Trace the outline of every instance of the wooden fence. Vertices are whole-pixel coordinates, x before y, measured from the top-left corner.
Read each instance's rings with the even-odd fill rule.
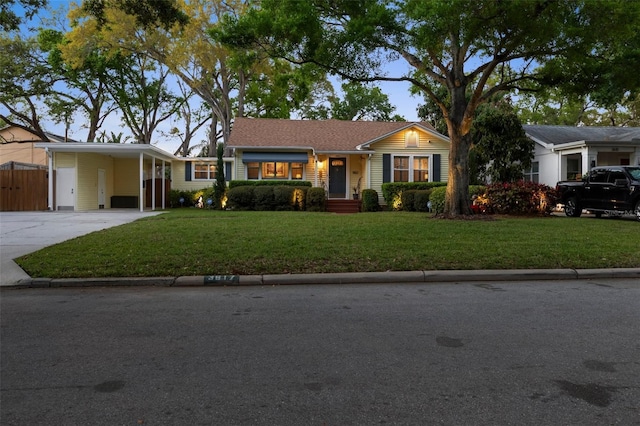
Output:
[[[48,170],[0,170],[0,211],[44,211],[48,209]]]

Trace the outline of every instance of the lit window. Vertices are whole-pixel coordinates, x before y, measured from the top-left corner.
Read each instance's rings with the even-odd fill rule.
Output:
[[[275,162],[266,162],[262,164],[262,179],[289,179],[289,163]]]
[[[429,182],[430,180],[429,166],[430,160],[430,156],[418,155],[402,155],[398,156],[393,156],[393,182]]]
[[[413,182],[429,182],[429,157],[413,157]]]
[[[395,156],[393,161],[394,169],[394,179],[393,177],[394,182],[409,182],[409,156]]]
[[[303,176],[303,164],[301,163],[291,163],[291,179],[296,180],[301,180]]]
[[[194,180],[215,180],[215,173],[216,167],[215,163],[196,163],[194,167]]]
[[[419,135],[417,131],[415,130],[410,130],[405,133],[405,147],[409,147],[414,148],[419,147]]]
[[[253,180],[268,179],[298,180],[302,180],[304,176],[304,163],[272,162],[248,162],[246,165],[246,169],[247,179]]]

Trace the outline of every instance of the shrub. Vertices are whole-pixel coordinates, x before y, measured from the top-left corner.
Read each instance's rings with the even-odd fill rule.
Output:
[[[217,191],[215,186],[213,186],[204,190],[203,190],[202,194],[204,206],[204,208],[213,208],[211,209],[222,208],[216,206],[216,198],[217,194],[216,191]],[[211,203],[209,204],[208,200],[211,200]],[[224,193],[223,195],[223,200],[224,198]]]
[[[486,186],[486,193],[480,198],[483,205],[489,212],[501,214],[525,215],[534,214],[539,214],[546,215],[550,214],[557,202],[558,197],[556,190],[546,185],[523,181],[508,183],[497,183]]]
[[[382,189],[383,197],[388,206],[394,210],[402,210],[402,192],[406,190],[425,190],[439,187],[446,186],[446,182],[391,182],[382,184]]]
[[[169,203],[170,207],[174,208],[183,207],[190,207],[194,206],[196,202],[199,195],[197,196],[195,195],[199,192],[204,192],[204,190],[197,191],[181,190],[172,189],[169,193]],[[180,198],[184,199],[182,203],[180,203]]]
[[[410,189],[406,189],[401,192],[400,196],[401,202],[400,209],[406,211],[414,211],[414,202],[415,198],[416,190]]]
[[[326,193],[324,189],[318,187],[314,187],[309,189],[307,193],[306,206],[308,211],[326,211]]]
[[[437,214],[445,212],[444,211],[446,192],[446,187],[440,187],[433,189],[430,195],[431,207],[432,211]]]
[[[278,211],[283,211],[294,210],[295,203],[294,194],[296,188],[289,186],[274,186],[273,189],[273,201],[274,209]],[[256,188],[255,187],[256,191],[260,188]]]
[[[243,210],[251,210],[253,207],[254,188],[251,186],[238,186],[240,187],[230,188],[227,193],[227,206],[232,209]]]
[[[446,193],[446,187],[439,187],[432,190],[428,200],[431,201],[431,209],[433,213],[439,214],[443,213],[444,209]],[[484,196],[486,187],[481,185],[470,185],[468,190],[470,199],[469,200],[470,205],[474,196],[478,197],[478,200],[482,200]]]
[[[306,187],[311,187],[312,185],[311,181],[275,180],[231,180],[229,183],[229,188],[232,188],[244,186],[283,186]]]
[[[262,211],[270,211],[275,209],[274,196],[274,187],[270,186],[258,186],[253,189],[253,210]]]
[[[483,185],[470,185],[469,188],[469,196],[473,198],[473,196],[481,196],[485,194],[486,193],[486,189],[487,187]]]
[[[362,212],[372,212],[380,210],[380,206],[378,200],[378,194],[376,190],[370,189],[365,189],[361,191],[362,198],[362,202],[361,206]]]
[[[428,189],[426,190],[417,190],[415,191],[413,208],[414,206],[414,211],[421,212],[429,212],[429,206],[430,196],[433,189]]]
[[[303,187],[298,187],[294,188],[293,197],[292,195],[293,203],[293,209],[296,211],[302,211],[306,210],[306,200],[307,194],[310,188],[306,186],[301,186]]]

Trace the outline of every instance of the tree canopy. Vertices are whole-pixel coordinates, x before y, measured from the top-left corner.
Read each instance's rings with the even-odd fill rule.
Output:
[[[637,37],[637,24],[640,20],[640,3],[615,0],[604,2],[593,0],[556,1],[536,0],[514,0],[505,2],[470,0],[431,1],[419,0],[337,0],[330,2],[323,0],[265,0],[241,17],[229,16],[225,18],[226,32],[222,33],[221,40],[231,45],[261,47],[273,56],[285,58],[294,63],[315,63],[344,78],[356,81],[408,81],[438,106],[443,114],[451,141],[445,215],[452,216],[470,213],[468,198],[470,135],[476,109],[497,93],[517,90],[534,90],[541,85],[557,83],[563,65],[570,64],[573,75],[582,76],[590,70],[601,69],[623,60],[629,52],[623,40]],[[384,72],[382,65],[399,59],[407,66],[395,75]]]
[[[0,31],[14,31],[18,29],[25,19],[30,19],[41,8],[47,4],[47,0],[2,0],[0,3]],[[14,8],[17,6],[24,11],[24,18],[18,15]]]

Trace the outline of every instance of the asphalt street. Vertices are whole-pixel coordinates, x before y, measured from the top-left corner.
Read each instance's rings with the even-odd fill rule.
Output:
[[[0,293],[1,330],[0,423],[4,425],[354,425],[387,424],[418,425],[640,425],[640,283],[636,278],[550,281],[405,284],[165,288],[161,287],[111,288],[2,289]]]

